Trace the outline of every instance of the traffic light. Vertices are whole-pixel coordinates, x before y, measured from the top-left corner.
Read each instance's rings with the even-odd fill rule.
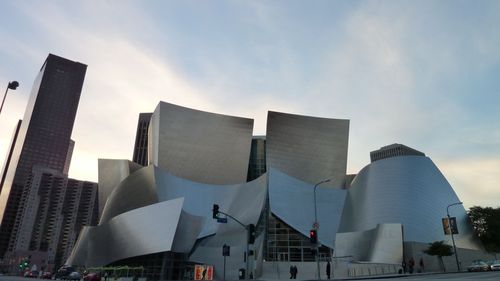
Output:
[[[217,204],[213,204],[213,210],[212,208],[213,215],[213,219],[217,219],[218,217],[219,209],[219,205]]]
[[[313,244],[317,244],[318,240],[317,235],[317,230],[315,229],[311,229],[310,232],[309,237],[310,239],[310,243]]]
[[[249,224],[248,227],[248,244],[254,244],[255,240],[255,234],[256,236],[255,229],[255,225],[253,224]]]
[[[223,246],[223,256],[230,256],[230,246],[225,244]]]

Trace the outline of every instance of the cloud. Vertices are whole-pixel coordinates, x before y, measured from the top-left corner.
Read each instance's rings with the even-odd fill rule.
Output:
[[[467,208],[477,205],[485,207],[500,207],[500,194],[497,187],[499,182],[498,177],[500,169],[500,159],[496,158],[479,158],[470,157],[466,158],[451,159],[439,161],[439,158],[436,162],[443,173],[455,190],[457,194]]]
[[[72,177],[90,180],[97,180],[97,158],[131,158],[138,116],[139,112],[152,112],[160,100],[209,111],[212,107],[210,99],[180,76],[173,65],[164,57],[159,56],[153,49],[137,43],[126,34],[108,33],[102,30],[89,29],[86,25],[75,25],[70,14],[65,12],[58,7],[49,5],[46,7],[23,6],[24,11],[43,31],[46,35],[40,44],[49,49],[55,47],[53,53],[87,64],[88,67],[72,137],[76,142],[70,173]],[[111,12],[114,6],[101,7],[100,13]],[[130,9],[129,14],[139,11]],[[64,46],[58,45],[57,42],[64,42]],[[92,154],[95,159],[91,165]],[[86,14],[91,19],[93,14]],[[127,12],[122,9],[125,17]]]
[[[3,149],[10,139],[14,124],[24,110],[28,89],[48,51],[89,65],[73,134],[76,145],[70,176],[96,180],[97,166],[91,158],[131,158],[138,112],[151,112],[158,102],[162,100],[197,109],[255,119],[255,134],[265,134],[267,110],[351,120],[348,171],[354,174],[369,162],[369,152],[387,144],[399,142],[423,151],[433,159],[449,164],[457,153],[463,156],[459,161],[464,168],[467,160],[500,156],[498,141],[498,82],[500,55],[496,50],[500,40],[498,10],[500,3],[485,1],[475,4],[426,1],[414,2],[367,1],[363,2],[316,2],[306,4],[292,1],[286,5],[258,1],[217,3],[213,5],[161,1],[143,5],[133,1],[100,1],[76,2],[16,1],[7,7],[18,30],[0,29],[1,38],[9,38],[9,45],[0,44],[0,58],[6,58],[6,65],[20,67],[18,73],[26,73],[20,91],[8,96],[8,107],[0,118],[0,141]],[[460,190],[465,190],[466,184],[458,174],[445,170],[445,175]],[[8,81],[13,72],[2,65],[0,69],[0,81]],[[495,190],[494,180],[483,181],[484,189]]]

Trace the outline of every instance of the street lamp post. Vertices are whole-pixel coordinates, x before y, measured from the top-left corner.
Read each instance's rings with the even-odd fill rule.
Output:
[[[331,181],[331,179],[325,179],[315,184],[314,189],[314,218],[313,229],[316,229],[316,234],[318,238],[318,241],[316,245],[316,252],[317,272],[317,277],[319,281],[320,279],[320,274],[319,255],[319,235],[318,233],[319,225],[317,217],[317,212],[316,193],[317,187],[322,184]]]
[[[6,97],[9,89],[16,90],[19,85],[20,84],[16,81],[11,81],[13,82],[9,82],[4,95],[0,108],[0,113],[1,113]]]
[[[456,202],[458,203],[454,203],[447,206],[447,210],[448,226],[450,230],[452,241],[454,252],[456,260],[457,268],[459,272],[460,270],[460,266],[458,258],[458,256],[454,239],[453,230],[451,227],[451,219],[449,213],[449,207],[456,205],[460,205],[464,203],[462,202]]]

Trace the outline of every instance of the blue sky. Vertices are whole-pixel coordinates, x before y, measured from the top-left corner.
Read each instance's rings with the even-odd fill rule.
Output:
[[[500,2],[494,1],[0,1],[0,86],[17,79],[22,86],[10,93],[0,117],[0,158],[4,157],[17,119],[22,118],[34,78],[49,52],[87,64],[88,69],[73,134],[76,145],[70,172],[72,178],[97,180],[97,158],[131,159],[138,112],[152,112],[160,100],[198,109],[256,119],[254,134],[265,134],[267,110],[350,120],[348,173],[356,173],[369,162],[369,152],[391,143],[402,143],[422,151],[430,156],[450,182],[465,205],[500,206],[500,51]]]

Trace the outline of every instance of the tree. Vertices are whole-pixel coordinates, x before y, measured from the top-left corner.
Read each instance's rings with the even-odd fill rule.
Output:
[[[448,245],[443,241],[435,241],[437,242],[430,243],[428,248],[425,250],[423,252],[429,255],[434,256],[438,256],[440,263],[441,267],[445,273],[446,271],[442,257],[445,256],[449,256],[453,255],[452,246]]]
[[[470,208],[468,214],[470,218],[475,232],[485,247],[486,250],[490,252],[500,252],[500,208],[483,207],[475,206]]]

